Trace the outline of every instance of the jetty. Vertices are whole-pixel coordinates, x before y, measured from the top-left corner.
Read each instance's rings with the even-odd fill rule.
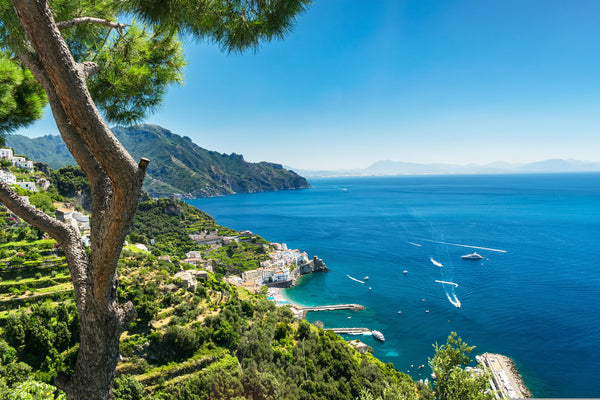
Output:
[[[359,304],[339,304],[335,305],[325,305],[319,306],[297,307],[303,318],[307,312],[312,311],[323,311],[346,310],[351,310],[356,311],[364,309],[365,307]]]
[[[361,310],[365,308],[364,306],[357,304],[340,304],[336,305],[325,305],[319,306],[299,307],[300,312],[301,311],[307,312],[312,311],[321,311],[344,310]]]
[[[329,328],[324,330],[328,330],[332,331],[337,334],[347,334],[354,335],[367,334],[371,334],[371,330],[367,328]]]

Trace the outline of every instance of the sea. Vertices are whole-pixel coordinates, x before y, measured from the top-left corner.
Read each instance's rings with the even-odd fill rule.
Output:
[[[487,352],[511,356],[534,397],[600,397],[597,377],[600,372],[600,173],[572,173],[568,174],[360,177],[310,179],[312,189],[236,195],[189,200],[191,204],[215,217],[218,223],[239,230],[250,230],[270,241],[282,243],[323,259],[331,271],[302,277],[294,288],[284,290],[289,301],[305,305],[357,303],[367,307],[360,311],[310,312],[307,318],[312,322],[319,320],[327,327],[363,327],[381,331],[385,337],[383,344],[366,335],[357,337],[372,347],[375,356],[417,379],[431,379],[428,361],[434,354],[433,343],[443,344],[452,331],[475,348],[470,357]],[[465,260],[461,257],[474,251],[484,257],[479,260]]]

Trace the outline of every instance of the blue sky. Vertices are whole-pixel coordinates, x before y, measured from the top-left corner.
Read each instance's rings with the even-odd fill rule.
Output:
[[[456,0],[318,0],[307,12],[299,17],[294,31],[284,40],[264,44],[256,54],[226,55],[213,45],[204,43],[186,43],[187,66],[184,86],[172,88],[162,109],[146,120],[188,137],[201,147],[226,153],[242,153],[248,161],[270,161],[305,169],[337,169],[365,167],[378,160],[417,162],[484,163],[496,161],[524,162],[555,158],[600,161],[600,2],[596,0],[501,0],[478,1]],[[47,120],[19,133],[35,136],[57,132],[53,122]]]

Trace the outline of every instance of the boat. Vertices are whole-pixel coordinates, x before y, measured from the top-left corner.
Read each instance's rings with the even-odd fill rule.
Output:
[[[366,276],[362,279],[365,281],[369,280],[369,276]]]
[[[371,332],[373,337],[378,340],[384,342],[385,340],[384,336],[380,331],[374,330]]]
[[[473,252],[475,253],[464,255],[463,254],[462,259],[475,260],[483,259],[483,256],[479,255],[477,252]]]
[[[407,274],[408,272],[409,271],[405,270],[404,269],[403,274]]]

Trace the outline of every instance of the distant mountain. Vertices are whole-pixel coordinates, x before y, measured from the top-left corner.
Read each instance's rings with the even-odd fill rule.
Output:
[[[15,150],[15,154],[22,154],[35,161],[41,161],[49,165],[51,168],[56,169],[69,165],[75,165],[75,161],[61,137],[56,135],[48,135],[34,139],[21,135],[6,135],[6,146],[11,147]]]
[[[513,164],[501,161],[491,163],[483,165],[473,164],[462,165],[448,164],[422,164],[385,160],[376,162],[364,169],[339,170],[305,170],[287,167],[306,177],[328,177],[351,176],[375,176],[398,175],[422,175],[469,174],[490,174],[513,173],[554,173],[577,172],[600,172],[600,162],[593,162],[573,160],[554,159],[524,164]]]
[[[280,165],[267,162],[251,163],[244,161],[243,156],[233,153],[229,155],[203,149],[192,142],[190,138],[177,135],[164,128],[154,125],[145,124],[126,128],[116,127],[112,129],[115,135],[137,161],[142,157],[150,159],[144,188],[152,197],[162,197],[172,194],[179,194],[191,197],[207,197],[231,194],[306,188],[311,187],[305,178],[285,169]],[[37,161],[44,161],[54,169],[75,163],[61,138],[49,135],[33,139],[18,135],[7,135],[6,144],[14,149],[17,154],[24,154]]]

